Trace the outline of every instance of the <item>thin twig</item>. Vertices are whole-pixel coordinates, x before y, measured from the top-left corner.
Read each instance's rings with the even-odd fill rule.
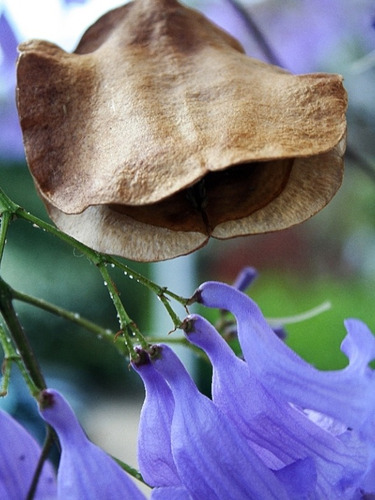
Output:
[[[40,390],[46,387],[46,384],[36,357],[35,356],[28,339],[13,307],[11,290],[5,281],[0,278],[0,311],[9,330],[27,371],[36,387]]]
[[[94,334],[97,339],[104,340],[114,345],[115,343],[115,334],[112,330],[101,327],[95,323],[82,316],[78,313],[69,311],[56,305],[42,299],[12,289],[12,295],[14,300],[18,300],[31,305],[74,323],[79,326]],[[122,343],[117,342],[116,347],[120,350],[122,354],[128,354]]]
[[[265,36],[262,31],[249,13],[240,3],[235,0],[226,0],[226,2],[232,6],[232,7],[241,17],[246,26],[253,36],[263,52],[266,58],[270,63],[278,66],[283,67],[283,65],[280,59],[276,54],[267,40]]]
[[[105,263],[99,263],[97,266],[102,276],[105,286],[106,286],[111,299],[116,309],[121,331],[130,357],[134,354],[133,344],[134,338],[145,348],[148,348],[148,343],[142,335],[134,321],[130,317],[125,309],[116,286],[109,272]]]
[[[12,216],[12,215],[9,211],[5,211],[1,214],[0,219],[0,263],[1,263],[3,255],[6,242],[6,237],[8,229]]]
[[[54,441],[58,442],[57,437],[53,429],[48,425],[47,428],[47,432],[41,455],[40,455],[36,469],[27,495],[26,500],[34,500],[36,491],[38,485],[41,473],[44,465],[48,457],[51,448]]]

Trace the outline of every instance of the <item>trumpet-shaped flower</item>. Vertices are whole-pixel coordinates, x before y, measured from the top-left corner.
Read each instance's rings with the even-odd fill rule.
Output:
[[[201,394],[174,352],[165,345],[154,346],[149,355],[139,349],[139,359],[132,364],[145,383],[146,397],[141,416],[139,443],[139,459],[142,473],[154,488],[152,499],[250,499],[267,498],[312,499],[340,498],[353,500],[366,497],[374,491],[375,449],[371,433],[374,426],[374,379],[368,363],[374,357],[375,339],[361,322],[353,320],[346,321],[348,334],[341,347],[350,360],[345,370],[321,372],[302,360],[277,337],[251,299],[241,292],[249,281],[246,275],[232,287],[219,283],[204,283],[193,297],[206,306],[229,310],[236,317],[239,337],[245,361],[237,357],[212,325],[199,315],[189,315],[181,326],[188,340],[205,351],[213,367],[212,400]],[[345,387],[348,397],[344,407]]]
[[[274,335],[257,305],[246,295],[223,283],[208,282],[199,287],[195,295],[197,301],[209,307],[217,307],[231,311],[236,318],[238,327],[238,334],[244,356],[251,370],[270,392],[282,394],[287,401],[303,408],[309,408],[327,415],[368,436],[373,435],[375,424],[375,375],[368,365],[371,360],[375,359],[375,338],[365,324],[355,319],[346,320],[347,335],[340,347],[349,360],[348,366],[343,370],[323,372],[318,370],[302,359],[283,342]]]
[[[146,427],[141,423],[147,414],[154,413],[154,419],[157,430],[163,426],[157,424],[158,414],[166,410],[171,417],[168,440],[164,440],[163,447],[170,449],[180,481],[180,485],[172,484],[153,491],[153,498],[168,499],[178,497],[177,492],[184,498],[198,499],[202,498],[221,499],[278,498],[276,499],[302,498],[310,493],[315,483],[316,474],[315,465],[309,457],[292,463],[277,471],[271,470],[248,444],[235,424],[209,399],[201,394],[177,357],[169,347],[164,346],[155,346],[156,355],[152,356],[152,366],[144,355],[134,366],[144,381],[148,394],[152,391],[152,370],[156,380],[160,374],[164,380],[161,384],[165,393],[168,386],[174,399],[174,406],[166,409],[162,398],[158,407],[149,405],[149,401],[146,399],[141,418],[140,433]],[[168,426],[165,430],[164,436],[168,435]],[[145,443],[145,439],[140,435],[140,440]],[[153,464],[149,462],[147,466],[152,468]]]
[[[60,393],[52,389],[43,390],[40,396],[40,412],[43,419],[52,426],[58,435],[61,447],[61,456],[56,480],[52,465],[48,461],[44,464],[34,499],[39,500],[111,499],[113,498],[137,500],[143,500],[144,496],[119,465],[102,450],[88,440],[70,406]],[[27,497],[41,452],[39,445],[33,439],[20,425],[4,412],[0,412],[0,426],[2,438],[0,449],[0,498],[15,500]]]
[[[333,433],[318,425],[299,409],[291,406],[287,400],[276,392],[272,393],[268,391],[246,363],[237,357],[211,324],[200,316],[192,315],[185,320],[184,328],[189,341],[203,349],[209,357],[213,366],[212,398],[215,404],[235,423],[250,447],[258,454],[267,465],[273,469],[277,469],[300,459],[313,458],[317,474],[315,491],[319,498],[351,498],[367,467],[369,455],[368,446],[360,440],[359,435],[343,426],[336,426]]]
[[[220,283],[210,282],[202,285],[194,295],[195,299],[206,306],[229,310],[237,320],[238,334],[245,361],[237,359],[210,324],[198,316],[189,316],[183,325],[189,340],[204,349],[213,364],[213,378],[212,391],[214,403],[236,424],[249,444],[270,467],[277,468],[298,458],[309,457],[313,459],[317,473],[315,494],[320,498],[356,498],[357,492],[375,488],[372,472],[374,468],[375,382],[374,373],[367,364],[375,357],[375,338],[362,322],[352,319],[346,321],[347,335],[342,344],[342,350],[349,359],[348,366],[342,370],[322,372],[305,362],[274,334],[258,307],[250,298],[233,287]]]
[[[174,399],[171,390],[165,380],[155,369],[151,363],[146,353],[139,351],[140,360],[138,364],[133,364],[134,369],[139,373],[144,382],[146,390],[145,402],[142,408],[139,427],[138,448],[138,460],[144,480],[149,484],[155,487],[161,487],[181,484],[174,462],[170,445],[170,432],[174,408]]]
[[[43,390],[40,401],[40,413],[44,420],[52,426],[58,435],[62,450],[57,477],[58,483],[58,499],[89,499],[100,498],[104,499],[119,498],[138,500],[143,500],[144,496],[117,463],[96,445],[89,441],[79,423],[70,406],[60,393],[52,389]]]

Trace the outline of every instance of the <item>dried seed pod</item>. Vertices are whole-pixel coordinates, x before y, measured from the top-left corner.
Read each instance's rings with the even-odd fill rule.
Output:
[[[306,220],[326,205],[340,186],[343,173],[347,100],[341,76],[324,74],[296,75],[246,56],[237,42],[198,13],[182,6],[175,0],[136,0],[106,14],[87,30],[74,53],[70,55],[52,43],[33,40],[19,47],[17,102],[28,164],[37,188],[53,220],[59,228],[97,250],[141,261],[162,260],[189,253],[206,244],[210,236],[222,239],[283,229]]]

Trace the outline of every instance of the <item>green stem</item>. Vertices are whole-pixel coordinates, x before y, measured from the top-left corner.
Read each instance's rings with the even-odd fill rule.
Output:
[[[16,209],[21,208],[9,198],[0,187],[0,215],[1,215],[6,212],[14,213],[18,210]]]
[[[44,464],[47,459],[52,445],[55,440],[57,441],[57,437],[53,429],[47,424],[47,432],[45,440],[41,454],[39,458],[38,462],[33,478],[30,488],[27,495],[26,500],[33,500],[35,497],[36,490]]]
[[[95,323],[85,318],[81,317],[78,313],[74,313],[46,301],[20,292],[13,289],[11,291],[13,298],[29,304],[51,313],[62,318],[70,321],[76,324],[94,334],[98,339],[107,341],[114,345],[114,333],[110,330],[102,328]],[[123,348],[123,344],[117,343],[117,347],[124,355],[128,352]]]
[[[31,378],[23,363],[23,361],[20,355],[15,348],[11,338],[7,334],[4,328],[0,326],[0,342],[2,346],[4,353],[4,357],[2,369],[3,375],[3,381],[0,396],[5,396],[7,393],[9,384],[11,368],[13,362],[16,363],[25,382],[29,389],[31,394],[35,395],[38,393],[38,389]]]
[[[174,311],[169,302],[169,300],[165,295],[165,289],[162,289],[162,292],[158,294],[158,296],[171,318],[173,322],[175,329],[178,329],[181,325],[182,321],[181,320]],[[186,304],[184,304],[185,306],[186,308]]]
[[[26,335],[13,307],[11,290],[5,281],[0,278],[0,310],[7,326],[10,332],[15,345],[27,371],[34,385],[40,390],[46,387],[45,381],[36,358]]]
[[[184,306],[186,306],[189,300],[188,298],[184,298],[170,291],[166,287],[162,287],[157,284],[136,271],[130,268],[124,263],[113,257],[109,255],[104,256],[105,262],[115,266],[123,271],[125,275],[135,279],[136,281],[145,286],[151,291],[160,297],[165,295],[169,296]]]
[[[140,472],[122,461],[119,459],[113,456],[111,456],[113,460],[115,460],[121,468],[136,479],[148,486],[146,482],[144,480]]]
[[[9,383],[10,379],[10,375],[12,362],[20,359],[20,357],[15,350],[11,340],[7,335],[4,328],[0,324],[0,343],[2,346],[4,354],[4,357],[1,369],[2,373],[2,382],[0,392],[0,397],[5,396],[8,392]]]
[[[133,343],[135,338],[144,348],[148,348],[148,343],[139,330],[135,322],[130,318],[123,305],[118,292],[117,288],[110,275],[106,263],[101,262],[97,266],[102,275],[104,283],[107,288],[112,301],[116,309],[121,331],[124,337],[125,342],[130,358],[134,354]]]
[[[92,262],[97,265],[103,260],[103,256],[98,252],[95,251],[83,244],[76,240],[72,237],[61,231],[50,223],[46,222],[21,208],[19,206],[15,213],[18,218],[21,218],[35,225],[63,241],[69,245],[72,246],[81,253]]]
[[[2,259],[4,251],[6,241],[6,237],[8,229],[12,216],[10,212],[8,211],[4,211],[1,216],[0,223],[0,264]]]

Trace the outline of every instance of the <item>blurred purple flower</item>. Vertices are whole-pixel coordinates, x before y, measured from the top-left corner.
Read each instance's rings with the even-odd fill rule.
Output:
[[[40,447],[37,443],[22,426],[6,413],[0,410],[0,423],[1,435],[0,458],[0,499],[17,500],[26,498],[31,484],[40,455],[41,451]],[[43,468],[35,495],[36,500],[49,499],[56,498],[56,480],[54,471],[52,465],[46,461]]]
[[[274,2],[270,4],[265,2],[246,7],[246,2],[238,0],[238,3],[246,8],[260,29],[275,55],[282,65],[293,72],[298,73],[328,70],[339,71],[338,66],[344,59],[347,63],[349,58],[354,59],[359,56],[353,50],[363,51],[361,55],[375,48],[375,36],[371,29],[374,11],[373,0],[333,0],[329,2],[325,0],[302,0],[298,2],[287,0],[281,3]],[[223,4],[219,9],[213,1],[204,10],[208,17],[239,40],[249,55],[270,62],[264,53],[260,49],[244,19],[228,0],[224,0]]]
[[[250,266],[248,267],[243,268],[237,276],[232,286],[240,291],[245,292],[250,285],[254,282],[258,275],[258,273],[256,269]]]
[[[10,77],[14,75],[14,63],[17,57],[17,40],[11,27],[3,12],[0,16],[0,28],[2,36],[1,37],[0,42],[2,53],[1,68],[4,79],[4,83],[6,86],[5,90],[8,90],[11,86],[9,82]]]
[[[2,55],[0,58],[0,151],[0,157],[21,160],[24,156],[24,152],[22,144],[22,136],[17,113],[15,98],[15,85],[16,81],[15,72],[15,64],[17,56],[17,48],[18,42],[14,33],[4,13],[0,13],[0,51]]]

